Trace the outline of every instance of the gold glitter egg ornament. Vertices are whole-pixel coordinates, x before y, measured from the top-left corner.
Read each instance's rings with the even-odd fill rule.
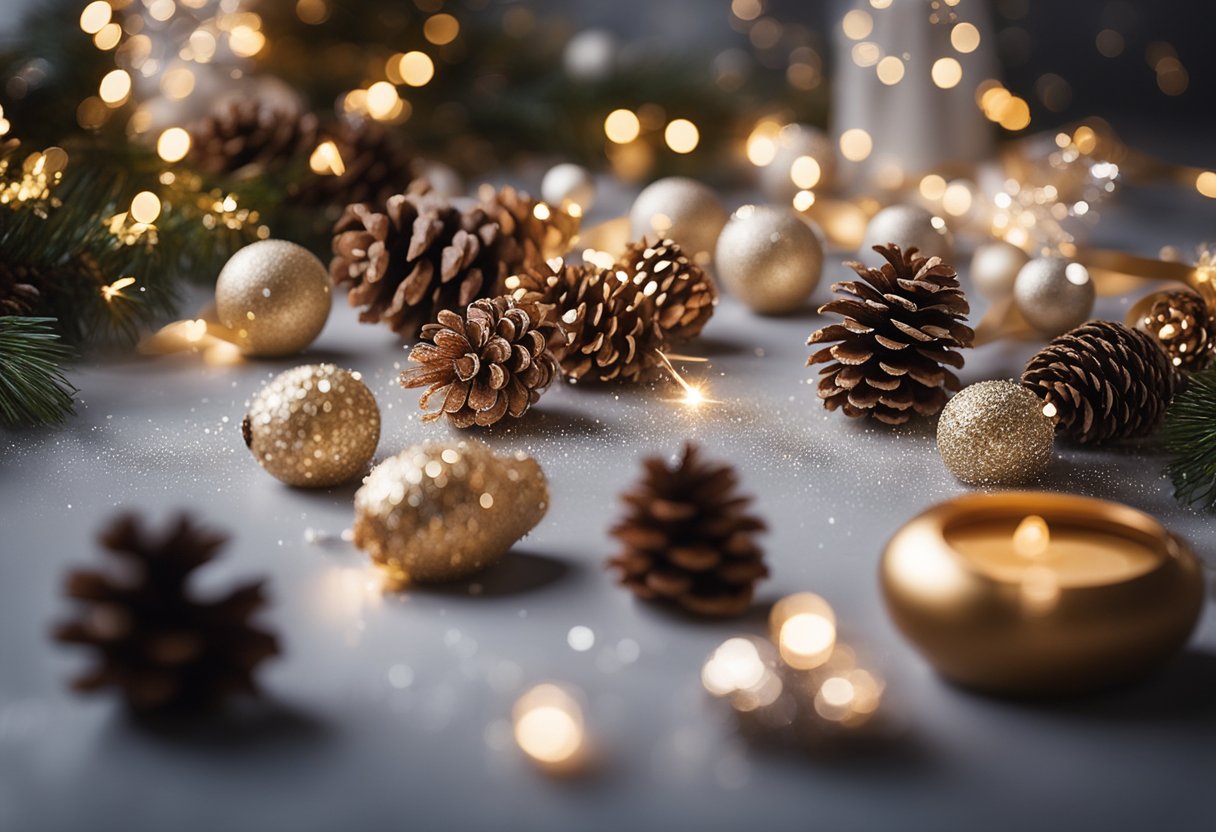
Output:
[[[302,246],[284,240],[262,240],[244,247],[232,255],[221,271],[216,284],[216,310],[220,323],[231,332],[231,338],[245,355],[260,357],[286,356],[297,353],[312,343],[323,329],[331,310],[331,284],[327,268],[318,258]]]
[[[716,274],[725,288],[753,311],[763,314],[780,314],[798,310],[805,304],[820,281],[823,263],[823,247],[814,229],[791,210],[783,207],[744,205],[736,211],[719,236],[715,256]]]
[[[448,442],[432,441],[411,447],[375,466],[355,496],[354,542],[384,569],[394,586],[459,580],[495,563],[545,516],[549,501],[548,483],[538,463],[525,453],[497,454],[482,443],[470,441]]]
[[[349,481],[366,469],[376,450],[380,434],[380,413],[375,398],[358,374],[340,369],[331,364],[301,366],[281,373],[259,391],[242,423],[242,432],[245,442],[261,466],[279,480],[292,486],[326,487]]]
[[[1047,470],[1053,455],[1054,426],[1042,411],[1042,402],[1028,389],[1009,381],[984,381],[969,386],[950,399],[943,410],[938,424],[937,441],[939,452],[948,469],[962,482],[969,485],[1006,485],[1021,484],[1037,479]]]
[[[653,182],[640,192],[630,210],[631,239],[637,240],[644,237],[674,240],[694,262],[703,267],[707,265],[714,252],[716,241],[727,220],[727,214],[715,192],[707,186],[693,179],[684,177],[668,177]]]

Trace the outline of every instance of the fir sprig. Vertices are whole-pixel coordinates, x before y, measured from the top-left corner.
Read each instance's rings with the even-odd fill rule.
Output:
[[[56,424],[73,413],[73,396],[76,391],[63,374],[63,364],[73,357],[72,351],[60,338],[55,329],[55,320],[50,318],[0,316],[0,423],[6,427]]]
[[[1188,387],[1176,397],[1167,414],[1164,429],[1167,447],[1171,457],[1168,473],[1172,481],[1177,499],[1187,504],[1200,505],[1208,510],[1216,510],[1216,365],[1190,376]]]

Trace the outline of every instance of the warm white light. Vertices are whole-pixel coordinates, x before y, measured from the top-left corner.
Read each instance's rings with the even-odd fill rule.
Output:
[[[861,40],[869,35],[873,28],[873,20],[870,14],[863,10],[855,9],[846,13],[842,21],[842,29],[846,36],[853,40]]]
[[[604,122],[604,128],[607,138],[614,143],[623,144],[630,142],[637,138],[640,133],[640,122],[636,114],[627,109],[617,109],[608,114]]]
[[[790,170],[790,177],[794,184],[801,189],[811,189],[819,183],[821,176],[821,168],[817,160],[809,156],[799,156],[792,162]]]
[[[157,195],[149,191],[142,191],[133,198],[130,207],[130,216],[136,223],[151,224],[159,217],[161,210],[161,202]]]
[[[960,53],[969,53],[975,51],[980,43],[980,34],[978,30],[973,24],[966,22],[960,22],[953,27],[950,37],[952,46]]]
[[[665,141],[669,148],[677,153],[685,154],[693,151],[699,143],[699,131],[693,122],[683,118],[672,120],[667,126],[664,133]]]
[[[905,72],[905,67],[903,61],[894,56],[888,56],[881,59],[876,66],[876,71],[880,82],[886,85],[894,85],[899,83],[903,79]]]
[[[112,8],[109,3],[104,0],[96,0],[87,5],[82,12],[80,18],[80,28],[86,33],[92,35],[97,33],[110,22],[112,14]]]
[[[1050,533],[1048,525],[1043,517],[1036,515],[1030,515],[1022,520],[1013,534],[1013,546],[1016,553],[1020,556],[1028,558],[1039,558],[1047,553],[1050,543]]]
[[[366,105],[369,113],[372,117],[381,120],[390,118],[397,107],[400,100],[397,90],[392,84],[386,81],[381,81],[373,84],[368,88],[367,93]]]
[[[863,128],[852,128],[843,132],[839,141],[841,153],[848,161],[861,161],[866,159],[872,151],[872,140],[870,136]]]
[[[943,89],[951,89],[961,82],[963,73],[961,64],[955,58],[947,57],[936,60],[931,68],[931,76],[935,85]]]
[[[434,76],[434,65],[430,57],[421,51],[412,51],[403,54],[398,63],[398,70],[403,81],[408,85],[418,87],[426,85]]]
[[[517,700],[514,710],[514,738],[522,751],[541,765],[550,768],[562,768],[572,763],[584,748],[584,729],[581,709],[573,697],[559,686],[545,683],[528,690]]]
[[[99,85],[99,96],[103,102],[110,106],[118,106],[126,101],[130,93],[132,84],[130,75],[122,69],[115,69],[105,75]]]
[[[191,146],[191,138],[187,131],[179,127],[173,127],[162,132],[157,142],[157,152],[161,159],[170,163],[178,162],[186,156]]]

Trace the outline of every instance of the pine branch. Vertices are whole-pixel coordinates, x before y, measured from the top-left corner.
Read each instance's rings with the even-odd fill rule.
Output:
[[[72,350],[64,344],[55,330],[55,321],[51,318],[0,316],[0,423],[6,427],[56,424],[73,413],[73,395],[76,391],[63,374],[62,365],[73,357]]]
[[[1176,499],[1188,504],[1198,504],[1208,510],[1216,510],[1216,366],[1190,376],[1188,387],[1176,397],[1167,415],[1164,428],[1167,449],[1171,456],[1168,472],[1174,486]]]

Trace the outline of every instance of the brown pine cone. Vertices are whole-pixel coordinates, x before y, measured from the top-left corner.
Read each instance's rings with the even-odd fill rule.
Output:
[[[565,338],[565,345],[555,349],[563,374],[573,381],[607,382],[617,380],[637,382],[653,376],[659,365],[656,350],[664,343],[657,319],[644,304],[641,289],[630,281],[618,279],[617,272],[589,265],[563,265],[559,259],[527,267],[505,280],[505,286],[516,299],[540,303],[552,308],[555,320]]]
[[[40,306],[42,299],[40,288],[44,285],[44,277],[39,270],[20,263],[4,261],[0,263],[0,316],[21,316],[33,314]]]
[[[318,141],[332,141],[342,161],[342,173],[317,174],[310,171],[297,190],[297,198],[303,203],[335,210],[330,220],[346,206],[359,203],[383,204],[393,195],[406,192],[415,176],[417,161],[397,132],[383,124],[370,119],[343,119],[334,126],[325,128]]]
[[[442,310],[462,310],[475,300],[491,296],[505,268],[498,258],[499,226],[478,207],[461,210],[448,200],[432,193],[426,180],[414,180],[405,193],[390,197],[381,213],[366,204],[349,205],[335,227],[330,275],[336,285],[347,286],[350,305],[361,309],[361,322],[384,322],[405,338],[412,338]]]
[[[433,421],[444,415],[458,428],[493,425],[506,416],[520,417],[536,402],[558,372],[557,362],[549,351],[549,340],[556,328],[545,310],[533,303],[519,303],[508,297],[478,300],[468,306],[464,318],[449,310],[439,311],[437,323],[424,325],[420,334],[424,341],[413,348],[408,357],[421,366],[404,371],[399,380],[406,389],[429,386],[419,402],[424,411],[433,395],[443,394],[439,411],[426,414],[423,421]]]
[[[766,529],[764,522],[746,512],[752,498],[737,495],[737,477],[733,467],[704,461],[696,444],[686,443],[681,460],[671,467],[660,456],[645,459],[643,480],[621,497],[627,508],[626,515],[611,531],[624,549],[607,563],[618,572],[621,583],[642,599],[668,601],[694,613],[710,616],[742,615],[751,604],[755,583],[769,574],[755,536]]]
[[[120,689],[128,705],[137,710],[191,710],[215,706],[233,693],[257,693],[252,673],[258,664],[279,652],[276,637],[250,624],[250,618],[264,603],[261,581],[241,585],[217,600],[200,601],[191,596],[188,585],[193,571],[213,559],[225,538],[204,530],[183,515],[162,538],[148,535],[134,516],[119,517],[101,534],[100,543],[127,566],[122,580],[101,571],[82,569],[69,573],[65,592],[84,606],[78,618],[55,628],[54,636],[58,641],[89,646],[98,654],[99,663],[72,683],[77,690],[94,691],[108,686]]]
[[[1156,292],[1150,307],[1136,323],[1136,328],[1152,336],[1165,351],[1174,367],[1183,372],[1195,372],[1203,369],[1212,363],[1216,341],[1216,325],[1202,297],[1192,289]]]
[[[479,194],[480,207],[500,228],[499,258],[505,266],[504,276],[518,271],[526,265],[543,263],[546,259],[565,254],[579,229],[580,220],[563,210],[535,200],[526,193],[507,186],[497,190],[488,185],[482,185]]]
[[[317,142],[317,117],[310,113],[301,115],[288,108],[267,104],[255,98],[230,100],[223,103],[212,113],[188,127],[191,143],[188,160],[194,167],[208,174],[235,175],[248,178],[285,167],[290,161],[310,152]]]
[[[1078,443],[1093,443],[1148,435],[1159,425],[1172,399],[1175,385],[1175,374],[1167,356],[1151,336],[1116,322],[1093,320],[1055,339],[1029,360],[1021,382],[1045,402],[1044,413],[1055,422],[1057,432]]]
[[[819,313],[832,312],[844,317],[843,323],[826,326],[809,337],[808,344],[839,342],[814,353],[806,364],[829,363],[822,371],[817,393],[829,410],[841,409],[850,417],[869,416],[890,425],[904,424],[913,414],[936,415],[947,401],[946,390],[959,390],[960,380],[943,365],[962,368],[965,358],[956,350],[972,345],[975,332],[964,323],[970,307],[959,285],[955,270],[937,257],[924,258],[914,247],[905,253],[893,244],[874,247],[888,262],[877,270],[858,263],[847,263],[863,280],[835,283],[832,289],[855,297],[834,300],[820,307]]]
[[[661,239],[651,246],[644,236],[641,241],[629,245],[616,266],[629,275],[633,283],[640,285],[646,304],[650,305],[667,343],[676,343],[692,339],[699,334],[712,315],[718,299],[716,288],[711,278],[699,267],[690,261],[679,246],[671,239]]]

